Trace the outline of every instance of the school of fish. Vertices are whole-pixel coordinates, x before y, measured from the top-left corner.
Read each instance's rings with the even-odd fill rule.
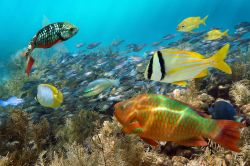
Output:
[[[115,104],[115,108],[114,115],[123,127],[123,131],[128,134],[136,134],[149,144],[155,146],[159,145],[159,141],[171,141],[184,146],[206,146],[207,144],[204,138],[208,138],[213,140],[222,146],[236,152],[240,151],[237,145],[240,138],[240,128],[244,127],[243,124],[230,120],[216,120],[205,117],[196,109],[189,105],[163,95],[155,94],[141,94],[126,100]],[[188,82],[194,79],[206,77],[209,73],[209,68],[215,68],[227,74],[232,74],[232,70],[225,60],[230,48],[230,44],[225,44],[212,55],[208,58],[201,53],[175,48],[166,48],[160,49],[154,52],[149,61],[144,73],[144,79],[173,84],[180,86],[187,86]],[[77,34],[78,29],[75,25],[65,22],[59,22],[47,25],[37,32],[29,44],[24,55],[27,60],[26,72],[29,77],[34,61],[31,54],[35,48],[50,48],[56,44],[67,40]],[[36,99],[42,106],[57,109],[63,103],[63,93],[51,84],[40,84],[37,88],[37,94]],[[89,83],[82,91],[84,97],[93,97],[114,86],[119,88],[120,82],[119,78],[115,80],[104,78],[99,78]],[[191,33],[195,29],[199,28],[200,24],[206,25],[207,15],[203,18],[199,17],[190,17],[183,20],[177,27],[177,31]],[[227,29],[223,32],[218,29],[213,29],[204,36],[204,40],[208,41],[217,40],[222,38],[229,37]],[[0,100],[0,105],[4,107],[10,105],[17,106],[25,101],[16,97],[12,97],[6,101]],[[143,44],[127,44],[128,53],[140,51],[147,45]],[[159,46],[165,40],[169,40],[177,36],[169,34],[163,37],[161,41],[152,43],[152,46]],[[95,42],[87,45],[87,49],[93,49],[99,46],[102,42]],[[117,47],[125,40],[117,40],[112,42],[112,46]],[[83,47],[84,43],[80,43],[75,46],[79,48]],[[122,66],[117,68],[122,70]]]

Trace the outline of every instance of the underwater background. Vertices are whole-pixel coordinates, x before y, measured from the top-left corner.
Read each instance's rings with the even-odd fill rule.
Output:
[[[102,0],[83,1],[79,0],[69,1],[60,1],[39,0],[37,1],[27,0],[24,2],[3,0],[0,2],[1,32],[0,30],[1,69],[4,70],[3,63],[18,49],[25,47],[33,36],[42,26],[42,22],[45,16],[52,22],[67,21],[77,25],[80,30],[78,35],[74,37],[74,40],[67,41],[65,45],[70,48],[70,51],[75,51],[75,44],[79,42],[93,42],[100,41],[107,45],[115,39],[119,38],[129,40],[130,42],[147,43],[158,40],[163,36],[167,34],[176,33],[176,25],[182,20],[188,16],[199,16],[203,17],[209,15],[208,24],[212,24],[215,27],[223,27],[232,30],[237,23],[244,21],[249,20],[249,9],[250,5],[248,0],[212,0],[208,1],[192,0],[187,1],[183,0],[134,0],[133,2],[124,0],[119,1],[111,0],[102,1]]]
[[[18,1],[0,0],[0,7],[0,108],[0,166],[45,165],[102,166],[159,166],[234,165],[245,166],[250,165],[250,27],[250,0],[244,0],[128,0],[56,0]],[[181,132],[188,131],[182,138],[183,142],[173,140],[179,131],[173,134],[172,141],[160,142],[160,138],[167,130],[162,128],[163,118],[170,125],[167,120],[169,111],[176,112],[174,104],[181,106],[184,117]],[[208,134],[202,135],[195,141],[202,141],[202,146],[197,142],[189,142],[183,138],[199,127],[205,129],[206,123],[201,123],[205,117],[208,123],[228,121],[224,127],[215,125],[217,135],[212,137]],[[140,106],[147,107],[146,111],[151,112],[150,116],[145,115],[136,117],[129,124],[133,124],[143,118],[156,124],[153,128],[158,133],[139,135],[148,127],[145,123],[130,129],[125,122],[134,110],[145,111]],[[52,41],[59,36],[51,37],[48,31],[60,31],[58,21],[75,30],[68,39]],[[199,114],[192,114],[193,119],[200,119],[199,125],[192,125],[185,113],[186,108]],[[164,109],[166,117],[160,117],[153,111]],[[199,17],[199,23],[193,20],[185,21],[185,19]],[[191,31],[179,29],[195,25]],[[36,38],[39,32],[43,32],[40,42]],[[167,71],[168,67],[173,69],[173,74]],[[158,99],[152,106],[151,99]],[[180,58],[178,54],[184,54],[184,59]],[[171,59],[168,55],[178,55]],[[34,57],[34,65],[29,64]]]

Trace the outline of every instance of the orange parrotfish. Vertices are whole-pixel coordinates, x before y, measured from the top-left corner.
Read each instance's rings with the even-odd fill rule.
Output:
[[[158,145],[157,141],[171,141],[184,146],[206,146],[207,142],[203,138],[210,138],[222,146],[233,151],[239,152],[240,150],[237,144],[240,138],[240,128],[244,127],[244,125],[240,123],[229,120],[217,120],[205,118],[204,116],[200,116],[199,111],[198,111],[187,104],[181,102],[167,97],[163,95],[153,94],[142,94],[128,100],[120,102],[115,105],[115,110],[114,114],[117,120],[122,124],[124,132],[128,134],[134,133],[141,137],[146,142],[154,146]]]

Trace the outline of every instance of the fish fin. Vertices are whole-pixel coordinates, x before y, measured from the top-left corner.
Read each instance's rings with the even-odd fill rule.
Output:
[[[236,116],[238,115],[234,116],[234,120],[237,122],[242,122],[240,121],[244,120],[244,117],[240,116]]]
[[[207,20],[208,16],[209,15],[205,16],[201,21],[201,24],[206,25],[205,21]]]
[[[172,84],[180,86],[185,87],[187,86],[187,82],[185,81],[180,81],[176,82],[173,82]]]
[[[26,57],[27,59],[27,51],[25,51],[20,55]]]
[[[228,37],[229,36],[228,33],[229,30],[228,29],[223,32],[223,36],[227,36]]]
[[[158,143],[152,139],[141,137],[140,137],[143,141],[153,146],[157,146],[160,144]]]
[[[177,144],[187,146],[206,146],[209,144],[201,137],[193,137],[195,138],[186,139],[188,140],[178,141],[176,142]]]
[[[59,108],[61,104],[63,101],[63,94],[62,96],[61,92],[58,91],[58,94],[54,94],[53,99],[54,97],[54,102],[52,106],[50,107],[55,108]]]
[[[208,70],[206,69],[204,70],[196,76],[193,78],[200,78],[204,77],[208,75]]]
[[[124,133],[128,134],[135,133],[139,133],[143,131],[143,129],[139,123],[138,121],[134,121],[132,122],[128,125],[122,129]]]
[[[212,67],[216,68],[228,74],[232,74],[232,71],[229,65],[225,62],[224,61],[225,57],[226,58],[230,45],[228,44],[225,45],[217,52],[211,57],[207,59],[210,60],[212,63]]]
[[[28,60],[28,62],[26,70],[26,73],[29,77],[30,73],[31,69],[32,69],[32,65],[34,64],[34,59],[30,56]]]
[[[240,123],[234,121],[228,120],[217,120],[216,122],[218,127],[215,132],[213,130],[209,135],[209,137],[215,141],[222,146],[226,148],[236,152],[240,152],[240,150],[237,144],[239,142],[240,138],[240,131],[239,129],[244,127],[244,125]],[[219,127],[219,132],[218,130]]]

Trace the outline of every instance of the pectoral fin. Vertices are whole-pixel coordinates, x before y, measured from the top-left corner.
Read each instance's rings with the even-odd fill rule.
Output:
[[[143,131],[143,129],[139,123],[138,121],[133,121],[135,122],[132,122],[128,125],[122,129],[124,133],[128,134],[135,133],[139,133]]]
[[[187,146],[207,146],[208,145],[206,141],[201,137],[196,137],[192,138],[189,138],[191,139],[176,142],[177,144]]]
[[[153,146],[158,146],[159,144],[155,141],[154,140],[142,137],[141,138],[142,140],[147,143]]]
[[[180,81],[176,82],[173,82],[172,84],[180,86],[185,87],[187,86],[187,82],[185,81]]]

